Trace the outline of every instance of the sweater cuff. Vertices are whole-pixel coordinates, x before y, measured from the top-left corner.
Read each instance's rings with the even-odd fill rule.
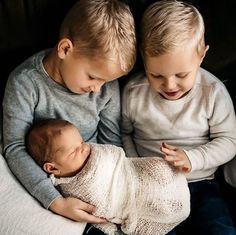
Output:
[[[191,150],[184,150],[184,151],[189,159],[189,160],[191,164],[191,173],[192,171],[201,170],[203,167],[204,160],[202,155],[200,153],[199,155],[199,150],[193,149]]]
[[[33,196],[39,200],[46,209],[48,209],[52,202],[57,198],[62,196],[56,188],[55,188],[50,179],[46,179],[48,180],[43,181],[39,184],[37,186],[33,193]]]

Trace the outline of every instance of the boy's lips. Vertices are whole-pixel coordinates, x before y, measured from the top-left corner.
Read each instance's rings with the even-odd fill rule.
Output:
[[[173,97],[177,95],[179,92],[180,91],[176,91],[174,92],[163,92],[168,96]]]

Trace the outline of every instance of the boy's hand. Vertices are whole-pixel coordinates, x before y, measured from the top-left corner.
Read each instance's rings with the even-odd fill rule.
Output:
[[[95,207],[76,198],[68,197],[69,198],[59,197],[54,200],[50,206],[49,209],[58,214],[71,219],[75,221],[80,222],[97,223],[95,224],[104,223],[108,221],[106,219],[97,217],[91,214],[91,213],[95,211],[96,209]]]
[[[183,150],[177,147],[167,144],[163,142],[161,148],[160,146],[160,150],[164,153],[164,159],[168,162],[173,166],[183,172],[190,172],[191,170],[191,164],[187,156]]]

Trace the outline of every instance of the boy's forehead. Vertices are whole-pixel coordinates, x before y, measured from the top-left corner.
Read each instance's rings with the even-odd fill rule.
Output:
[[[92,68],[90,73],[96,78],[107,80],[112,80],[122,76],[126,74],[121,68],[121,66],[118,60],[113,58],[106,58],[102,59],[99,59],[94,61],[95,65],[91,65],[93,69]]]
[[[163,75],[168,75],[168,73],[172,74],[173,73],[178,73],[191,71],[198,63],[200,59],[195,50],[178,50],[173,52],[164,54],[159,56],[145,56],[144,60],[145,66],[146,71],[150,73],[159,73]]]

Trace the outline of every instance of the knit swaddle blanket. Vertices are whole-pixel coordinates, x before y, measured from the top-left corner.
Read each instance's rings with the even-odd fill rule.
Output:
[[[188,216],[190,211],[190,197],[186,179],[184,175],[171,168],[164,160],[156,157],[134,158],[126,158],[122,148],[111,145],[91,144],[91,154],[86,164],[80,172],[73,177],[59,178],[52,178],[55,185],[57,185],[64,196],[71,196],[76,197],[97,207],[97,209],[94,215],[106,218],[110,222],[103,224],[99,224],[93,225],[105,233],[111,235],[117,231],[117,224],[119,224],[121,229],[125,234],[144,235],[157,235],[165,234],[171,230]]]

